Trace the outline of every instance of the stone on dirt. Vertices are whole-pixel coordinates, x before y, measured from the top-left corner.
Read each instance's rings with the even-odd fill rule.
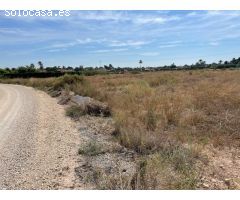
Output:
[[[89,97],[79,96],[81,95],[76,95],[71,97],[70,101],[75,104],[82,108],[87,114],[97,116],[102,116],[107,117],[111,115],[110,109],[108,105],[106,104]]]

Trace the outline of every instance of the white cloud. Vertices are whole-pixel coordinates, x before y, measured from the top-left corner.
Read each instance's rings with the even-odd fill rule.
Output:
[[[101,39],[95,39],[87,38],[85,39],[77,39],[78,44],[82,44],[95,43],[102,43],[107,42],[109,41],[105,38]]]
[[[223,12],[222,11],[214,10],[210,10],[212,11],[207,11],[207,15],[214,16],[223,14]]]
[[[237,11],[224,11],[214,10],[210,10],[212,11],[207,11],[206,15],[210,17],[217,16],[219,16],[232,17],[230,18],[235,17],[239,17],[240,15],[240,11],[236,10]]]
[[[118,47],[133,46],[140,46],[144,45],[149,44],[149,42],[143,41],[135,41],[129,40],[125,42],[117,41],[112,41],[109,45],[109,46],[114,47]]]
[[[146,56],[158,56],[159,54],[159,52],[144,52],[146,53],[142,53],[139,55]]]
[[[125,15],[124,14],[123,12],[119,12],[107,11],[97,12],[92,11],[85,13],[81,12],[77,14],[77,18],[79,18],[89,20],[104,21],[108,20],[119,21],[123,21],[130,20],[130,18]]]
[[[70,42],[60,43],[55,44],[51,45],[48,47],[46,48],[65,48],[72,47],[78,45],[84,44],[95,43],[101,43],[106,41],[106,39],[96,39],[87,38],[83,39],[77,39],[73,41]]]
[[[137,17],[134,19],[133,17],[133,22],[137,24],[164,24],[166,22],[171,21],[180,20],[181,18],[177,16],[165,16],[167,17],[153,16],[150,17],[146,16],[140,16],[142,17]]]
[[[185,16],[190,17],[197,16],[198,13],[194,11],[189,13]]]
[[[179,44],[183,42],[181,40],[177,40],[175,41],[169,41],[164,44]]]
[[[57,49],[50,49],[46,51],[52,53],[53,52],[57,52],[66,51],[68,49],[64,48],[61,48]]]
[[[85,38],[87,39],[77,39],[77,43],[80,44],[85,44],[93,42],[94,40],[90,38]]]
[[[180,46],[177,44],[167,44],[158,46],[160,48],[170,48]]]
[[[213,41],[214,42],[210,42],[209,45],[214,46],[218,46],[219,44],[219,42]]]
[[[86,13],[82,12],[78,13],[73,12],[72,18],[76,19],[73,21],[80,20],[85,20],[104,21],[124,22],[130,22],[134,24],[140,25],[151,24],[162,24],[171,21],[179,20],[182,19],[178,16],[169,16],[168,17],[167,12],[156,12],[153,14],[146,14],[146,15],[134,13],[130,13],[127,11],[104,11],[98,12],[94,11],[90,11]]]
[[[60,43],[51,45],[48,47],[46,47],[52,49],[55,48],[66,48],[74,46],[78,44],[78,42],[67,42],[65,43]]]
[[[80,45],[84,45],[92,43],[93,44],[101,44],[107,47],[107,46],[110,47],[136,47],[134,48],[140,47],[149,43],[151,42],[140,41],[136,41],[130,40],[124,42],[116,40],[108,40],[104,38],[102,39],[98,39],[87,38],[83,39],[78,39],[68,42],[56,43],[41,49],[50,49],[53,53],[54,49],[66,49],[75,46]],[[108,51],[121,51],[123,50],[123,48],[119,48],[117,49],[112,49]],[[107,51],[105,50],[101,50],[98,52]],[[124,49],[125,50],[127,49],[124,48]]]
[[[117,49],[101,49],[93,51],[90,52],[93,53],[102,53],[115,52],[119,52],[126,51],[129,49],[123,48],[119,48]]]
[[[162,24],[167,21],[167,19],[162,17],[155,17],[147,18],[141,17],[143,18],[136,18],[134,21],[133,19],[134,23],[140,24],[144,24],[157,23]]]
[[[20,29],[16,29],[16,28],[13,29],[9,28],[0,28],[0,34],[18,34],[22,31]]]

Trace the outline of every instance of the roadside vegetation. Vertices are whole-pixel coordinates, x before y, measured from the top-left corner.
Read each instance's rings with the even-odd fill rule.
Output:
[[[104,151],[102,149],[101,145],[97,144],[97,142],[96,141],[92,141],[88,143],[81,147],[78,152],[79,154],[83,154],[89,156],[94,156],[104,153]]]
[[[123,146],[134,151],[138,156],[136,174],[129,179],[125,180],[126,189],[193,189],[198,187],[201,170],[198,166],[198,163],[207,163],[207,159],[203,157],[201,153],[205,146],[211,145],[215,148],[234,147],[239,147],[240,113],[240,71],[236,70],[206,70],[184,71],[171,71],[153,72],[134,74],[130,73],[122,74],[114,74],[91,76],[67,75],[57,78],[51,78],[41,79],[37,78],[23,79],[0,79],[0,82],[16,84],[21,84],[45,90],[54,95],[56,92],[61,90],[70,91],[83,96],[88,96],[108,104],[111,109],[112,116],[114,120],[115,126],[112,136]],[[100,147],[96,143],[92,143],[85,148],[78,150],[80,154],[87,154],[93,156],[101,153]],[[76,107],[71,107],[67,110],[67,114],[75,119],[84,114]],[[97,174],[99,180],[102,184],[104,176],[105,189],[113,187],[117,180],[106,181],[106,176]]]

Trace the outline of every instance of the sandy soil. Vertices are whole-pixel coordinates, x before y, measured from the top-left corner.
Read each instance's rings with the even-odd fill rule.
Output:
[[[221,149],[212,147],[214,146],[209,145],[203,150],[202,154],[207,156],[208,160],[206,164],[207,165],[202,165],[200,170],[198,171],[201,171],[201,184],[200,189],[222,189],[220,190],[229,189],[240,189],[240,152],[239,148],[230,147],[220,148]]]
[[[65,116],[65,112],[63,107],[57,104],[57,100],[40,91],[30,88],[22,86],[0,84],[0,189],[69,189],[67,188],[81,189],[82,185],[78,182],[74,171],[77,164],[77,151],[80,140],[78,132],[73,121]]]

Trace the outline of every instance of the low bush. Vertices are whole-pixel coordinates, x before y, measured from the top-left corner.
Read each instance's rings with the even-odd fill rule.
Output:
[[[95,141],[90,141],[79,149],[78,153],[81,154],[89,156],[94,156],[104,153],[104,152],[100,144],[99,144]]]
[[[85,109],[84,111],[81,107],[74,105],[69,107],[66,109],[66,115],[76,120],[80,118],[78,117],[80,117],[86,114]]]

